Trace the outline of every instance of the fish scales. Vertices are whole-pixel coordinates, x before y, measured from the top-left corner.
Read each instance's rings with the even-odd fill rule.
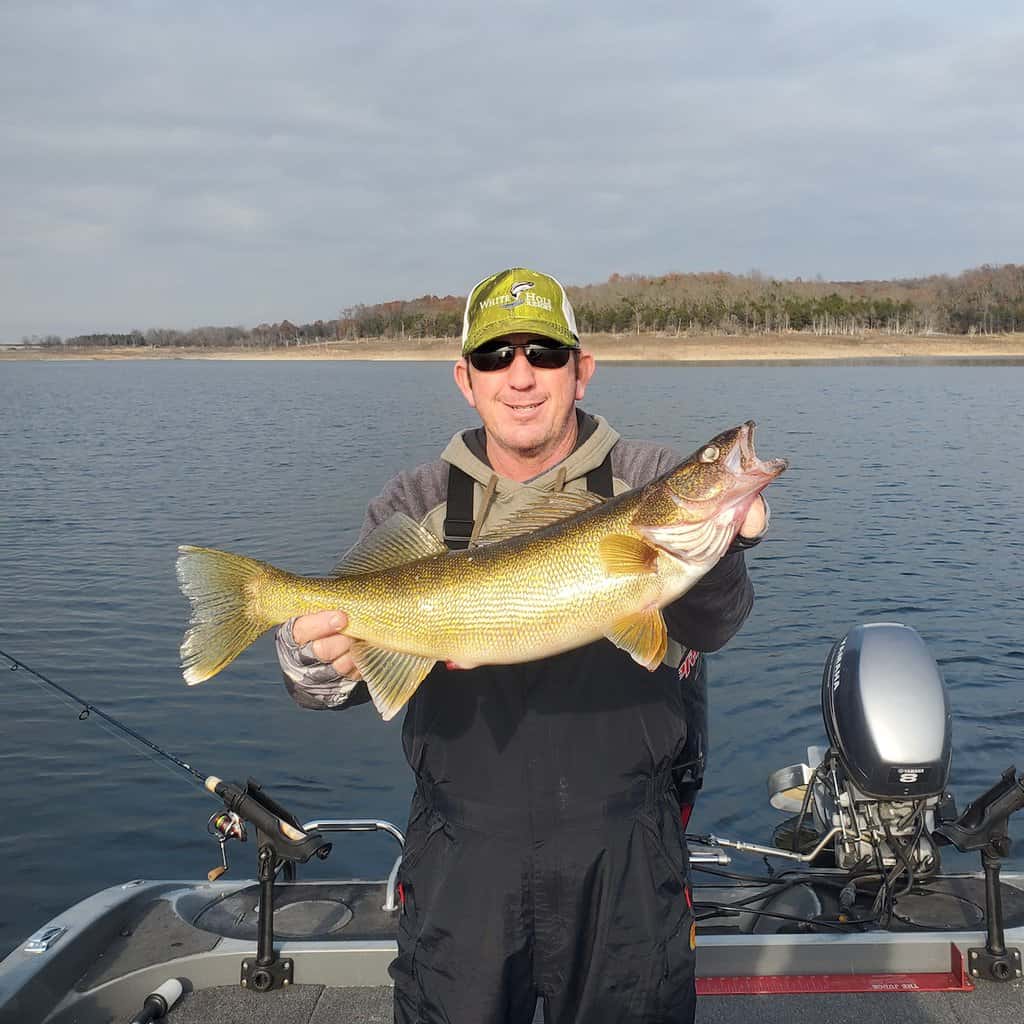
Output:
[[[425,657],[442,649],[448,659],[461,664],[531,660],[563,648],[568,634],[586,643],[605,634],[602,625],[659,596],[666,582],[654,573],[636,577],[610,576],[601,565],[596,538],[628,529],[636,504],[635,498],[607,515],[602,507],[573,522],[556,526],[517,541],[409,563],[368,577],[356,576],[333,580],[309,607],[314,611],[326,606],[344,608],[350,619],[346,632],[369,642]]]

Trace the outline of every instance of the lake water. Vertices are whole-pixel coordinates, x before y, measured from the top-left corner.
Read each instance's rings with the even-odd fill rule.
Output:
[[[0,363],[0,646],[203,771],[241,781],[252,775],[304,820],[317,816],[387,817],[403,825],[411,786],[400,748],[400,721],[384,724],[368,705],[343,713],[302,712],[286,696],[267,637],[212,682],[188,689],[178,670],[178,648],[188,612],[173,575],[178,543],[225,547],[305,573],[324,573],[354,539],[367,501],[396,470],[434,457],[455,430],[474,423],[442,364],[160,361]],[[954,712],[953,790],[962,806],[1013,761],[1024,768],[1024,664],[1021,509],[1024,505],[1024,368],[1017,366],[601,366],[584,406],[605,415],[621,432],[691,450],[725,426],[754,417],[761,456],[786,455],[792,467],[771,489],[771,537],[747,558],[758,596],[752,617],[727,649],[711,658],[711,763],[692,828],[763,842],[781,816],[767,805],[765,777],[823,739],[818,698],[822,666],[832,641],[856,623],[883,619],[907,622],[921,633],[944,671]],[[181,774],[108,733],[97,716],[79,722],[78,711],[0,661],[1,952],[69,903],[110,884],[138,877],[199,878],[220,860],[204,826],[218,804]],[[392,852],[383,840],[358,836],[336,848],[323,871],[378,875]],[[253,842],[230,845],[233,878],[253,876],[256,850]]]

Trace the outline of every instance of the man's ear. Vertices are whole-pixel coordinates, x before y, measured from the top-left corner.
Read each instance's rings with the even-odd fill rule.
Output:
[[[577,373],[575,397],[577,402],[583,399],[587,386],[595,371],[596,367],[594,358],[592,354],[585,351],[581,351],[577,359]]]
[[[473,393],[468,364],[467,359],[461,358],[454,365],[453,373],[455,382],[463,396],[469,405],[474,408],[476,407],[475,398]]]

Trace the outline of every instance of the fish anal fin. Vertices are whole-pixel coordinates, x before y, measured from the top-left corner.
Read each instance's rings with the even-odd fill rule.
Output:
[[[657,568],[658,550],[639,538],[618,534],[611,534],[602,538],[599,544],[599,554],[605,570],[611,575],[633,575],[654,573]]]
[[[419,685],[435,664],[435,659],[423,657],[373,646],[361,640],[354,640],[351,649],[351,655],[368,688],[375,706],[386,722],[394,717],[414,694]]]
[[[492,529],[488,528],[481,540],[488,544],[507,540],[551,526],[603,504],[605,499],[588,491],[563,491],[546,493],[535,502],[510,515],[508,519],[500,522]]]
[[[635,613],[618,620],[606,636],[611,642],[631,655],[634,661],[653,672],[661,664],[667,650],[668,637],[662,613],[658,608],[652,608]]]
[[[335,576],[359,575],[382,570],[434,555],[445,553],[447,549],[443,543],[428,530],[403,513],[396,513],[347,553],[334,571]]]

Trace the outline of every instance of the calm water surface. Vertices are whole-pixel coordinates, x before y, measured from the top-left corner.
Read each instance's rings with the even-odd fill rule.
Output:
[[[357,534],[366,502],[397,469],[434,457],[453,432],[474,422],[442,364],[164,361],[116,363],[0,363],[0,646],[209,774],[258,780],[300,816],[383,816],[403,824],[411,786],[400,748],[400,721],[384,724],[368,705],[346,713],[304,713],[284,694],[268,637],[208,684],[188,689],[178,671],[178,647],[188,613],[174,578],[175,547],[186,542],[229,548],[306,573],[324,573]],[[765,777],[823,739],[819,705],[820,672],[831,642],[859,621],[903,620],[920,631],[945,672],[954,712],[953,790],[962,805],[1014,761],[1024,768],[1024,665],[1021,509],[1024,505],[1024,367],[712,367],[601,367],[584,406],[607,416],[622,433],[692,449],[724,427],[749,417],[758,420],[760,454],[788,456],[792,467],[771,489],[771,537],[748,558],[759,600],[744,630],[711,663],[711,766],[693,828],[764,842],[780,817],[766,802]],[[134,877],[201,877],[219,858],[204,826],[217,803],[179,774],[144,756],[19,673],[0,668],[1,861],[0,953],[76,898]],[[358,837],[334,850],[325,867],[338,874],[376,873],[392,851],[380,840]],[[256,851],[252,842],[230,846],[233,878],[252,877]]]

